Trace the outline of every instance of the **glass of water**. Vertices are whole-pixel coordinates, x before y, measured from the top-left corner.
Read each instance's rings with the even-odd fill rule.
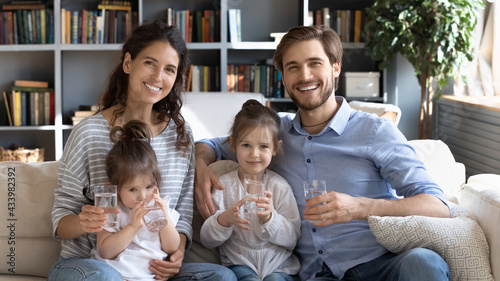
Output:
[[[307,201],[317,196],[328,193],[327,192],[326,185],[326,181],[324,180],[318,179],[314,179],[312,180],[308,180],[304,181],[303,186],[304,184],[304,190],[305,200]],[[316,205],[315,205],[311,207],[318,206]]]
[[[94,187],[94,194],[95,206],[99,207],[104,209],[104,213],[107,217],[106,223],[105,227],[111,227],[116,226],[117,222],[117,211],[116,213],[117,205],[117,185],[99,185]]]
[[[319,195],[325,194],[327,193],[326,186],[326,180],[314,179],[310,180],[304,181],[304,192],[305,198],[306,200],[311,199]]]
[[[164,228],[167,224],[168,222],[163,211],[159,205],[155,202],[154,198],[152,198],[149,202],[145,204],[145,209],[150,211],[144,215],[143,219],[147,229],[151,232],[157,232]]]
[[[248,197],[257,197],[264,196],[264,194],[266,183],[266,174],[259,175],[255,175],[245,174],[244,177],[244,186],[246,191],[246,195],[245,199],[251,199]],[[245,200],[244,209],[246,213],[253,213],[262,212],[264,208],[258,208],[255,201]]]

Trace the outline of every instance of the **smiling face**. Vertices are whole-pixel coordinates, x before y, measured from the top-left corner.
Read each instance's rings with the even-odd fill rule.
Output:
[[[334,92],[334,79],[340,75],[340,63],[335,63],[331,65],[329,60],[320,41],[315,39],[298,42],[290,46],[283,54],[283,82],[291,98],[298,107],[305,110],[313,110],[324,104]]]
[[[271,162],[273,156],[275,156],[278,148],[274,147],[272,132],[267,128],[262,126],[258,126],[242,136],[239,140],[234,140],[231,136],[230,140],[232,148],[236,153],[237,159],[240,166],[239,173],[241,177],[245,174],[255,174],[253,175],[263,174]]]
[[[130,53],[126,53],[123,64],[123,71],[129,75],[128,97],[127,98],[128,102],[138,105],[143,104],[153,104],[161,100],[169,94],[173,86],[176,79],[179,62],[179,57],[176,51],[170,44],[159,41],[155,41],[141,51],[136,58],[132,60]]]
[[[134,177],[129,181],[118,187],[118,195],[122,203],[129,209],[133,209],[136,203],[140,201],[146,203],[150,201],[153,197],[153,193],[157,192],[157,188],[151,180],[151,178],[145,175],[139,175]]]

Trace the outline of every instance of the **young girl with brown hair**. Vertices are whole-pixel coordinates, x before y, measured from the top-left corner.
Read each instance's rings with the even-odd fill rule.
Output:
[[[225,190],[215,190],[212,196],[216,212],[204,222],[201,231],[201,241],[208,248],[219,247],[222,264],[228,266],[235,274],[238,280],[290,281],[295,280],[300,267],[299,260],[293,255],[293,249],[300,234],[300,218],[296,202],[290,185],[280,176],[267,168],[280,149],[281,143],[279,139],[280,119],[276,112],[255,100],[249,100],[242,107],[241,111],[236,115],[229,139],[231,149],[235,152],[239,164],[239,168],[220,177],[221,183],[225,186]],[[244,183],[244,175],[265,175],[265,188],[264,195],[257,198],[247,198]],[[248,200],[255,201],[256,205],[261,211],[256,213],[243,212],[243,205]]]

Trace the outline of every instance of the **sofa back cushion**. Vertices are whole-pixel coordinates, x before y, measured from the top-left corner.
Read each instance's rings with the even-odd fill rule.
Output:
[[[45,162],[35,163],[9,162],[0,162],[0,198],[1,202],[0,215],[0,250],[2,254],[0,258],[0,273],[6,274],[27,275],[46,277],[50,269],[60,254],[60,243],[53,238],[51,215],[53,205],[54,191],[57,185],[58,162]]]
[[[423,162],[426,169],[429,174],[442,189],[447,199],[454,203],[458,203],[458,192],[460,191],[460,187],[465,181],[466,174],[464,164],[455,161],[455,159],[448,146],[440,140],[421,139],[423,140],[412,140],[408,142],[416,151],[417,157]]]
[[[181,111],[184,117],[191,126],[195,140],[199,140],[203,138],[209,138],[228,135],[230,129],[234,120],[234,116],[239,112],[244,102],[250,99],[255,99],[264,104],[266,100],[262,94],[258,93],[232,92],[186,92],[184,102]]]

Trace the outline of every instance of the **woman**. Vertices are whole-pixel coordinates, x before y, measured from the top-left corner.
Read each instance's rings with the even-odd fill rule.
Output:
[[[180,114],[182,104],[181,95],[188,67],[187,48],[177,28],[168,26],[161,20],[153,23],[145,24],[135,29],[122,48],[122,60],[110,75],[108,87],[101,99],[99,113],[80,122],[73,130],[67,142],[60,162],[59,181],[55,194],[53,213],[54,236],[62,241],[61,256],[49,273],[48,280],[122,280],[120,274],[110,266],[91,258],[95,256],[96,232],[101,231],[106,219],[102,209],[93,206],[91,186],[107,183],[105,158],[113,144],[109,138],[110,129],[115,126],[124,126],[128,121],[136,119],[144,121],[154,133],[151,144],[157,156],[160,170],[162,174],[162,197],[167,194],[171,195],[170,207],[175,209],[181,214],[176,228],[181,235],[180,247],[166,260],[151,260],[149,268],[159,280],[192,280],[193,276],[201,280],[235,280],[234,275],[224,267],[211,264],[182,264],[185,249],[190,245],[192,233],[191,225],[193,205],[194,147],[191,129]]]

